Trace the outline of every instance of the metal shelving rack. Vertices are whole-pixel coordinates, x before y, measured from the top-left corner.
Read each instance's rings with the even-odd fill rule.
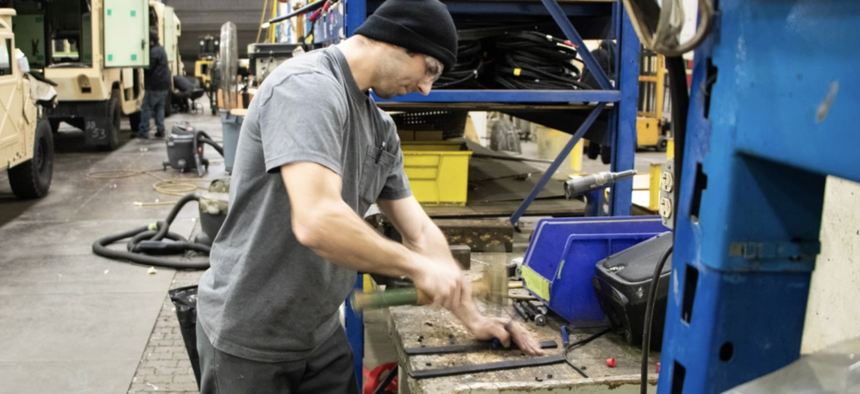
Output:
[[[491,103],[504,103],[510,105],[557,105],[556,109],[533,111],[504,111],[516,116],[522,113],[527,120],[553,127],[574,135],[569,145],[561,153],[542,180],[511,218],[514,225],[576,143],[589,129],[599,115],[607,122],[608,145],[612,146],[612,171],[621,171],[633,168],[635,151],[638,81],[638,68],[639,41],[620,2],[604,1],[564,1],[546,0],[536,1],[445,1],[456,22],[461,17],[490,19],[494,17],[515,15],[536,17],[550,16],[567,38],[579,48],[586,48],[582,38],[570,18],[577,18],[577,23],[588,24],[592,20],[607,18],[609,26],[603,37],[592,36],[587,38],[613,38],[617,40],[616,80],[613,85],[589,51],[579,50],[586,67],[594,71],[601,90],[434,90],[427,96],[413,94],[389,100],[376,99],[382,107],[388,104],[401,108],[407,105],[417,109],[422,105],[432,105],[436,108],[447,103],[463,108],[465,103],[478,107]],[[344,4],[344,35],[349,37],[381,3],[380,1],[348,0]],[[610,198],[610,215],[629,215],[632,192],[632,179],[616,183]],[[584,114],[581,103],[588,103]]]
[[[636,127],[640,44],[621,2],[603,0],[581,1],[531,0],[475,1],[445,1],[457,24],[464,19],[490,21],[494,18],[506,17],[545,18],[546,22],[561,30],[566,38],[576,46],[587,68],[593,72],[600,88],[595,90],[434,90],[427,96],[413,94],[389,100],[375,99],[380,106],[401,109],[438,108],[454,104],[458,109],[496,107],[506,113],[572,134],[572,138],[554,161],[539,183],[510,218],[511,223],[515,225],[576,144],[596,121],[606,124],[605,138],[599,142],[612,146],[611,165],[612,172],[633,169],[636,144]],[[332,33],[342,28],[341,37],[349,37],[382,2],[374,0],[344,0],[336,17],[322,18],[328,26],[325,41],[337,41]],[[617,50],[614,67],[616,78],[614,82],[609,79],[585,45],[576,25],[588,32],[587,39],[615,39]],[[356,314],[347,306],[347,334],[355,352],[356,373],[361,383],[363,348],[363,325],[361,314]],[[625,180],[614,185],[609,199],[610,215],[629,215],[632,195],[632,180]],[[362,288],[362,281],[360,277],[355,288]]]

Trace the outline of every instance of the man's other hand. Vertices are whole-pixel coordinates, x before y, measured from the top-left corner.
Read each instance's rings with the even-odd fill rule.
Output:
[[[510,347],[512,342],[527,355],[538,356],[544,355],[541,345],[525,327],[517,322],[507,319],[483,317],[469,326],[470,330],[477,339],[482,340],[491,340],[495,338],[499,340],[505,348]]]

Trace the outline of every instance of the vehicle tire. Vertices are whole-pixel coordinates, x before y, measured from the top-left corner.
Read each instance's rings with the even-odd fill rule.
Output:
[[[596,160],[600,154],[600,146],[597,142],[589,141],[589,145],[585,148],[587,149],[586,154],[588,158],[592,160]]]
[[[51,129],[52,133],[58,133],[59,128],[61,121],[57,119],[49,119],[49,125]]]
[[[658,142],[656,149],[659,152],[666,152],[668,145],[668,140],[664,138],[661,138]]]
[[[141,118],[141,112],[139,111],[128,115],[131,129],[133,133],[137,133],[138,132],[140,128]]]
[[[33,158],[8,170],[10,184],[14,194],[18,197],[24,199],[31,199],[44,197],[48,193],[51,183],[53,170],[54,156],[53,139],[50,122],[45,118],[38,120],[35,133]]]
[[[109,118],[109,130],[107,131],[108,141],[107,143],[99,147],[101,150],[112,151],[116,149],[119,144],[119,140],[118,136],[119,134],[122,111],[119,96],[119,90],[114,90],[111,96],[111,98],[106,105],[108,106],[107,111],[107,115]]]
[[[612,148],[613,147],[604,145],[605,146],[601,146],[600,152],[601,160],[603,164],[610,164],[611,162]]]

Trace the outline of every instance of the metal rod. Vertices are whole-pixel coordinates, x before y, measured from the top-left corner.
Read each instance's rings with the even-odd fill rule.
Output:
[[[592,111],[557,157],[544,174],[538,183],[532,190],[528,197],[522,203],[515,213],[510,218],[510,223],[516,226],[518,221],[524,214],[529,206],[535,199],[542,190],[573,148],[587,131],[605,107],[606,103],[599,103]]]
[[[502,160],[508,161],[529,162],[534,162],[550,164],[553,161],[545,159],[540,159],[517,157],[511,156],[507,157],[498,155],[494,155],[477,153],[473,153],[472,156],[474,158],[486,158]]]
[[[487,350],[514,350],[519,348],[515,346],[507,349],[504,348],[498,349],[493,348],[490,342],[476,344],[441,346],[442,347],[407,348],[403,351],[408,355],[419,355],[440,354],[463,353]],[[558,343],[554,341],[542,341],[540,344],[542,349],[553,349],[558,348]]]
[[[553,355],[542,357],[483,364],[425,370],[415,371],[410,372],[410,376],[416,379],[450,376],[510,369],[517,369],[521,368],[556,364],[565,362],[565,358],[561,355]]]
[[[264,28],[268,28],[270,24],[281,22],[290,18],[310,12],[314,11],[318,9],[322,8],[326,1],[321,0],[310,4],[297,10],[282,16],[270,19],[261,26]]]

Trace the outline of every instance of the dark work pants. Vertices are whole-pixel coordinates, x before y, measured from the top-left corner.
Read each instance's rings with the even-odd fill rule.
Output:
[[[138,133],[140,136],[147,137],[150,129],[150,118],[154,115],[156,127],[156,131],[158,135],[163,136],[165,131],[164,119],[165,117],[165,107],[169,91],[154,91],[146,90],[141,109],[141,122]]]
[[[197,329],[197,344],[201,369],[201,394],[276,394],[313,393],[359,394],[356,378],[352,352],[344,331],[340,328],[327,340],[322,343],[310,356],[303,360],[271,363],[250,360],[230,355],[214,348],[198,322]]]

